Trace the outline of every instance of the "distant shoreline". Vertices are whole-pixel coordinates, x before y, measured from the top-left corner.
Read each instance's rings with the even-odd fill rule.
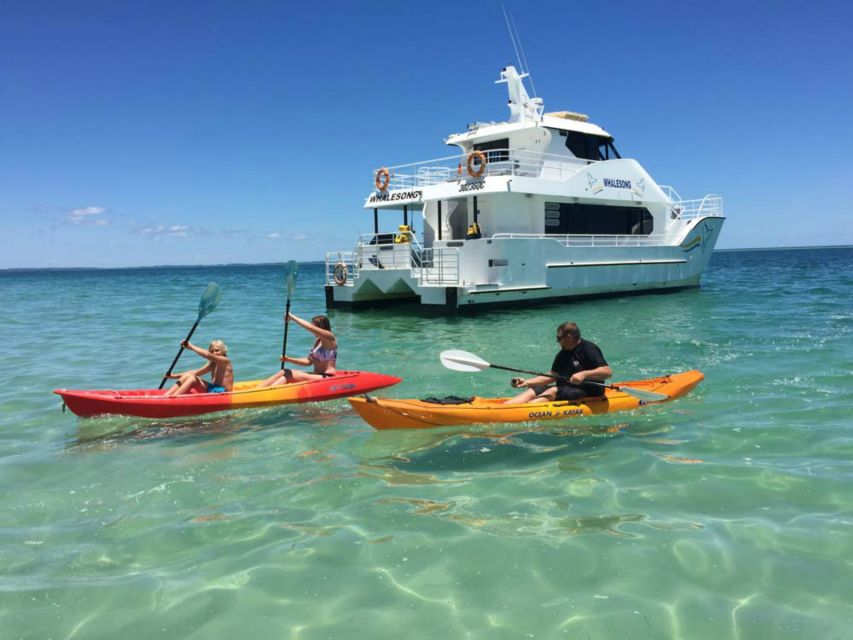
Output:
[[[0,274],[9,273],[52,272],[78,272],[91,271],[95,272],[144,270],[212,268],[246,268],[270,266],[282,266],[286,262],[271,262],[269,263],[235,263],[184,265],[157,265],[113,267],[22,267],[0,268]],[[819,250],[842,249],[853,249],[853,245],[816,245],[812,246],[766,247],[744,248],[716,249],[712,253],[750,252],[761,251]],[[323,260],[297,262],[303,265],[325,264]]]

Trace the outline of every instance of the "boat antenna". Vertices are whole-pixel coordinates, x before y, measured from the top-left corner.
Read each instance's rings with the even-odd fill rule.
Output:
[[[507,26],[509,34],[519,65],[519,71],[523,73],[524,69],[523,68],[522,62],[516,42],[515,38],[505,6],[503,2],[500,2]]]
[[[512,14],[507,12],[505,5],[501,1],[501,5],[510,36],[519,64],[519,69],[522,74],[530,78],[531,87],[534,97],[536,94],[535,85],[527,63],[526,56],[524,52],[519,33]]]

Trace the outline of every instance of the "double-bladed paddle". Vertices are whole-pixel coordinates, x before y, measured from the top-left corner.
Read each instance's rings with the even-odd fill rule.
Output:
[[[283,340],[281,369],[284,370],[285,366],[284,358],[286,353],[286,348],[289,322],[288,324],[287,319],[291,304],[291,299],[295,285],[298,267],[297,261],[290,260],[286,265],[286,286],[287,292],[284,333]]]
[[[462,350],[447,350],[440,353],[440,361],[447,369],[466,372],[478,372],[490,368],[539,376],[555,377],[548,374],[493,364],[487,362],[476,355]],[[648,391],[640,390],[624,385],[605,384],[600,382],[585,380],[583,384],[588,384],[621,391],[627,394],[647,402],[656,402],[667,400],[669,396],[662,394]],[[569,381],[557,375],[557,379]]]
[[[221,291],[218,285],[214,283],[210,283],[207,287],[199,302],[197,318],[186,338],[183,342],[189,342],[200,321],[214,310],[221,300]],[[162,380],[158,388],[162,389],[177,363],[184,349],[183,344],[181,345],[171,365]]]

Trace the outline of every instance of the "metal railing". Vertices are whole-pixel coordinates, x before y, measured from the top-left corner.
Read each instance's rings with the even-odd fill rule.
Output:
[[[492,236],[493,239],[517,239],[550,240],[555,241],[566,247],[576,246],[581,247],[620,247],[643,246],[667,246],[673,244],[673,236],[666,234],[653,234],[649,235],[631,234],[612,235],[608,234],[536,234],[514,233],[497,233]]]
[[[359,262],[356,252],[327,252],[325,262],[325,271],[326,283],[330,285],[345,286],[353,286],[355,280],[359,274]],[[343,269],[339,266],[343,264]]]
[[[424,250],[420,255],[420,260],[417,268],[413,268],[412,275],[418,279],[419,286],[456,286],[460,283],[459,252],[458,248],[446,247],[437,247]]]
[[[417,279],[420,286],[451,286],[459,284],[460,272],[459,249],[444,247],[424,249],[412,232],[398,232],[394,233],[366,234],[361,235],[354,250],[349,252],[330,252],[326,254],[325,268],[327,285],[352,286],[362,272],[378,270],[396,270],[409,271],[411,277]]]
[[[687,220],[704,216],[723,217],[723,200],[721,196],[714,194],[710,194],[701,199],[674,202],[673,209],[681,220]]]
[[[406,270],[411,269],[416,262],[423,249],[413,232],[392,232],[394,233],[362,234],[359,238],[354,251],[358,258],[360,268],[365,270],[378,269],[389,269]]]
[[[534,152],[515,149],[494,149],[481,152],[486,156],[487,161],[480,177],[497,176],[522,176],[556,180],[566,180],[588,165],[598,161],[575,158],[563,155]],[[472,178],[467,169],[468,155],[458,154],[436,159],[388,167],[389,177],[388,190],[410,189]],[[372,175],[376,178],[376,170]],[[475,170],[480,170],[477,164]]]

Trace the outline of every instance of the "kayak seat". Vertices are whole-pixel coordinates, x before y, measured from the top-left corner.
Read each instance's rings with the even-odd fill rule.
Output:
[[[447,396],[443,398],[430,397],[421,399],[424,402],[434,404],[449,405],[470,404],[475,397],[463,398],[456,396]]]

